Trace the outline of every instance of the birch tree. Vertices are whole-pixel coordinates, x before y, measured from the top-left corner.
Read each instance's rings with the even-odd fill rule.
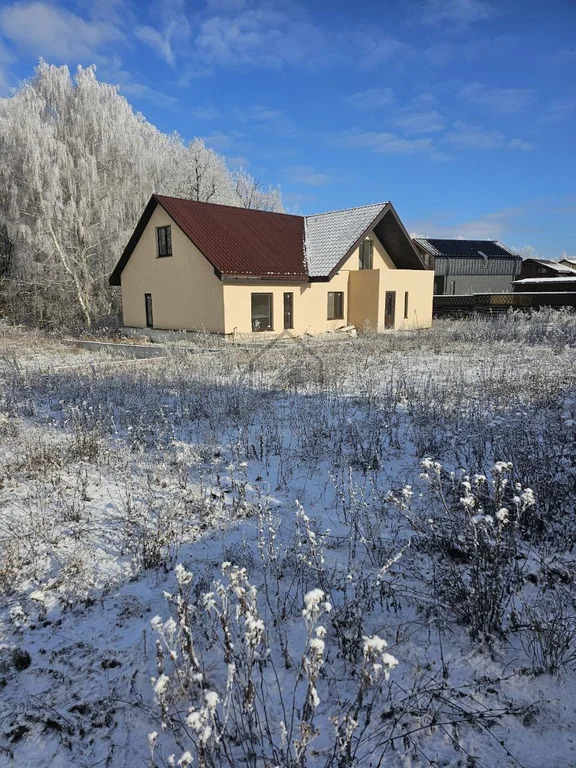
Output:
[[[0,100],[0,266],[5,265],[4,292],[9,311],[18,320],[29,319],[45,325],[91,324],[115,311],[115,294],[106,283],[146,203],[153,192],[233,205],[244,204],[237,190],[237,181],[226,167],[225,161],[197,139],[186,146],[177,134],[164,135],[132,109],[114,86],[97,81],[94,67],[79,67],[73,79],[67,67],[56,67],[41,61],[32,79],[21,86],[11,98]]]
[[[266,189],[262,187],[260,183],[245,170],[241,169],[235,173],[235,188],[238,199],[238,205],[247,208],[252,208],[274,212],[284,212],[280,189],[279,187],[270,186]]]

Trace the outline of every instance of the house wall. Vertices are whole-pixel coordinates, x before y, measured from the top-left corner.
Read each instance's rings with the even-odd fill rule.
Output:
[[[434,291],[440,295],[468,295],[478,293],[507,293],[512,292],[512,283],[515,277],[510,274],[506,275],[467,275],[449,274],[444,276],[444,289],[441,294],[437,291]]]
[[[266,281],[259,281],[224,283],[225,325],[225,333],[236,333],[243,334],[252,333],[251,322],[251,293],[273,293],[273,332],[278,333],[284,331],[283,314],[283,292],[293,292],[294,296],[293,306],[294,334],[327,332],[348,325],[347,272],[335,276],[330,282],[300,283],[276,283],[270,284]],[[328,291],[344,291],[344,319],[327,320]]]
[[[121,275],[123,320],[125,326],[146,327],[146,319],[144,294],[150,293],[152,297],[154,327],[167,330],[196,329],[222,333],[224,329],[224,309],[223,286],[210,264],[159,204],[152,215]],[[156,227],[171,225],[173,256],[157,258]]]
[[[396,291],[396,299],[394,329],[405,330],[430,327],[432,322],[433,287],[434,274],[431,270],[390,270],[382,274],[380,285],[380,306],[378,328],[380,332],[384,330],[384,310],[385,292],[390,291]],[[408,292],[408,317],[404,317],[404,293]]]
[[[398,270],[383,246],[372,232],[366,237],[374,241],[373,270],[359,270],[359,247],[354,251],[329,282],[269,284],[265,281],[224,283],[225,333],[251,334],[251,293],[273,293],[273,333],[283,332],[283,293],[292,291],[294,295],[294,333],[322,333],[352,324],[362,331],[370,329],[384,331],[384,295],[386,291],[396,291],[396,306],[395,329],[401,329],[430,327],[432,320],[433,282],[434,274],[431,270]],[[344,292],[344,319],[327,320],[328,294],[332,291]],[[404,318],[404,291],[409,292],[409,309],[408,318]]]
[[[478,293],[507,293],[512,291],[512,282],[520,274],[521,262],[520,257],[496,257],[485,259],[478,256],[455,256],[449,257],[439,256],[434,259],[434,268],[437,278],[437,282],[443,282],[443,291],[436,286],[435,293],[439,295],[466,295]]]
[[[380,298],[380,284],[381,274],[385,271],[378,269],[358,270],[349,272],[348,291],[350,308],[348,316],[349,322],[361,331],[377,330],[379,326]]]

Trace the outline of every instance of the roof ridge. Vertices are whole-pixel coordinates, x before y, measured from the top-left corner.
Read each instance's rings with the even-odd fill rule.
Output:
[[[157,193],[153,193],[153,197],[158,200],[162,199],[175,200],[182,202],[192,203],[196,204],[212,206],[234,210],[250,211],[282,216],[289,216],[295,218],[305,218],[303,215],[274,211],[270,211],[254,208],[246,208],[242,206],[236,206],[228,204],[217,203],[195,200],[188,198],[179,197],[170,195],[165,195]]]
[[[390,204],[390,201],[383,202],[378,202],[361,206],[355,206],[347,208],[330,210],[304,216],[305,219],[320,216],[331,214],[348,212],[350,211],[367,209],[373,207],[377,206],[382,208]]]
[[[415,237],[414,240],[421,240],[432,241],[434,240],[454,242],[480,242],[497,243],[505,248],[507,248],[501,241],[489,239],[469,238],[456,238],[434,237]]]

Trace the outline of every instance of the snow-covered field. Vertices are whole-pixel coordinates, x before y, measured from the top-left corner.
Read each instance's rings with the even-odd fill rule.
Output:
[[[193,353],[178,348],[164,358],[119,363],[113,356],[71,348],[56,339],[0,326],[0,767],[159,766],[434,766],[564,768],[576,765],[576,598],[574,548],[576,541],[576,316],[551,312],[537,315],[440,322],[427,332],[258,344],[198,344]]]

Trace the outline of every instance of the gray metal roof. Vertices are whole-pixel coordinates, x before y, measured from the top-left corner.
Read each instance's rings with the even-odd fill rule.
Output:
[[[521,258],[520,255],[498,241],[492,240],[475,240],[431,238],[413,238],[414,242],[427,252],[436,257],[448,257],[479,256],[485,258],[498,257],[500,256]]]
[[[547,268],[557,273],[570,276],[576,274],[576,270],[573,268],[564,264],[562,264],[557,261],[548,260],[542,259],[530,259],[526,260]]]
[[[305,248],[309,277],[327,277],[362,235],[372,224],[388,203],[379,203],[365,206],[329,212],[305,217]]]

